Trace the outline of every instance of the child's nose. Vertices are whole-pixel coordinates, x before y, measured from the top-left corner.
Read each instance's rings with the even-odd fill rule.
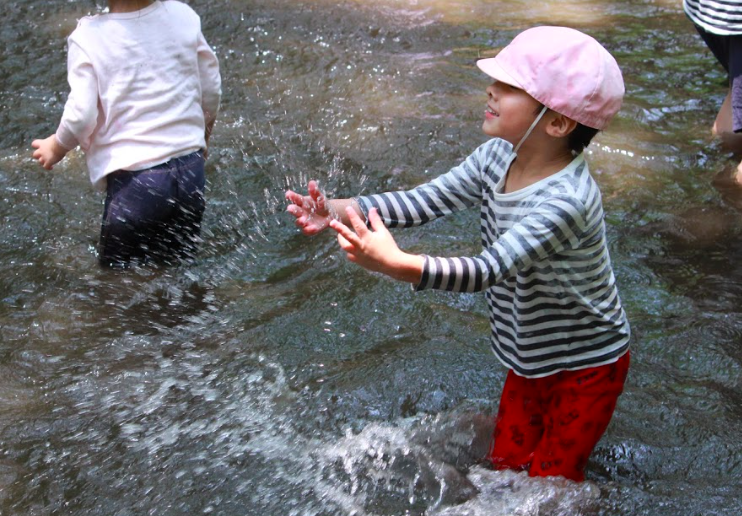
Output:
[[[493,82],[493,83],[489,85],[486,89],[486,93],[487,93],[489,98],[495,98],[496,96],[496,86],[497,82]]]

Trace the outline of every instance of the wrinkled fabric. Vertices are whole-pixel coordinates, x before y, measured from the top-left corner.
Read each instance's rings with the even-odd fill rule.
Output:
[[[205,208],[204,193],[204,157],[199,151],[184,157],[171,160],[164,164],[141,171],[119,171],[109,175],[99,248],[99,259],[102,265],[116,267],[126,267],[134,262],[143,264],[147,263],[170,264],[193,257],[198,247],[202,216]]]
[[[584,481],[584,470],[590,455],[606,429],[612,417],[618,397],[622,393],[628,370],[630,360],[628,352],[614,363],[575,371],[564,371],[542,378],[525,378],[510,371],[506,379],[497,416],[493,442],[488,457],[495,469],[510,469],[527,470],[530,476],[561,476],[576,481]]]

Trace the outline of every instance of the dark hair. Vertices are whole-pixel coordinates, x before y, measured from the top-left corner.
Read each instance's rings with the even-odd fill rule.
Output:
[[[575,128],[568,136],[568,141],[567,141],[569,149],[576,155],[580,153],[589,145],[591,141],[597,134],[600,130],[589,127],[578,122]],[[543,104],[539,104],[538,108],[533,112],[536,116],[543,107]]]
[[[568,136],[568,145],[571,151],[576,155],[580,153],[588,146],[591,141],[597,134],[599,130],[584,125],[578,122],[577,125],[573,131]]]

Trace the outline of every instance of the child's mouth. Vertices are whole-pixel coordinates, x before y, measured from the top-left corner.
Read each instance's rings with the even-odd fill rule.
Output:
[[[496,117],[499,117],[499,114],[495,111],[489,106],[487,106],[485,112],[488,115]]]

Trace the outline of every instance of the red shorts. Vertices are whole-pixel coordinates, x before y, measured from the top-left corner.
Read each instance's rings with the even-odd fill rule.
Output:
[[[628,352],[615,363],[574,371],[564,371],[542,378],[526,378],[517,375],[511,370],[508,374],[504,387],[495,426],[493,442],[488,457],[496,469],[515,469],[528,470],[530,476],[562,476],[577,481],[584,480],[584,469],[591,453],[608,426],[626,379],[630,358]]]

